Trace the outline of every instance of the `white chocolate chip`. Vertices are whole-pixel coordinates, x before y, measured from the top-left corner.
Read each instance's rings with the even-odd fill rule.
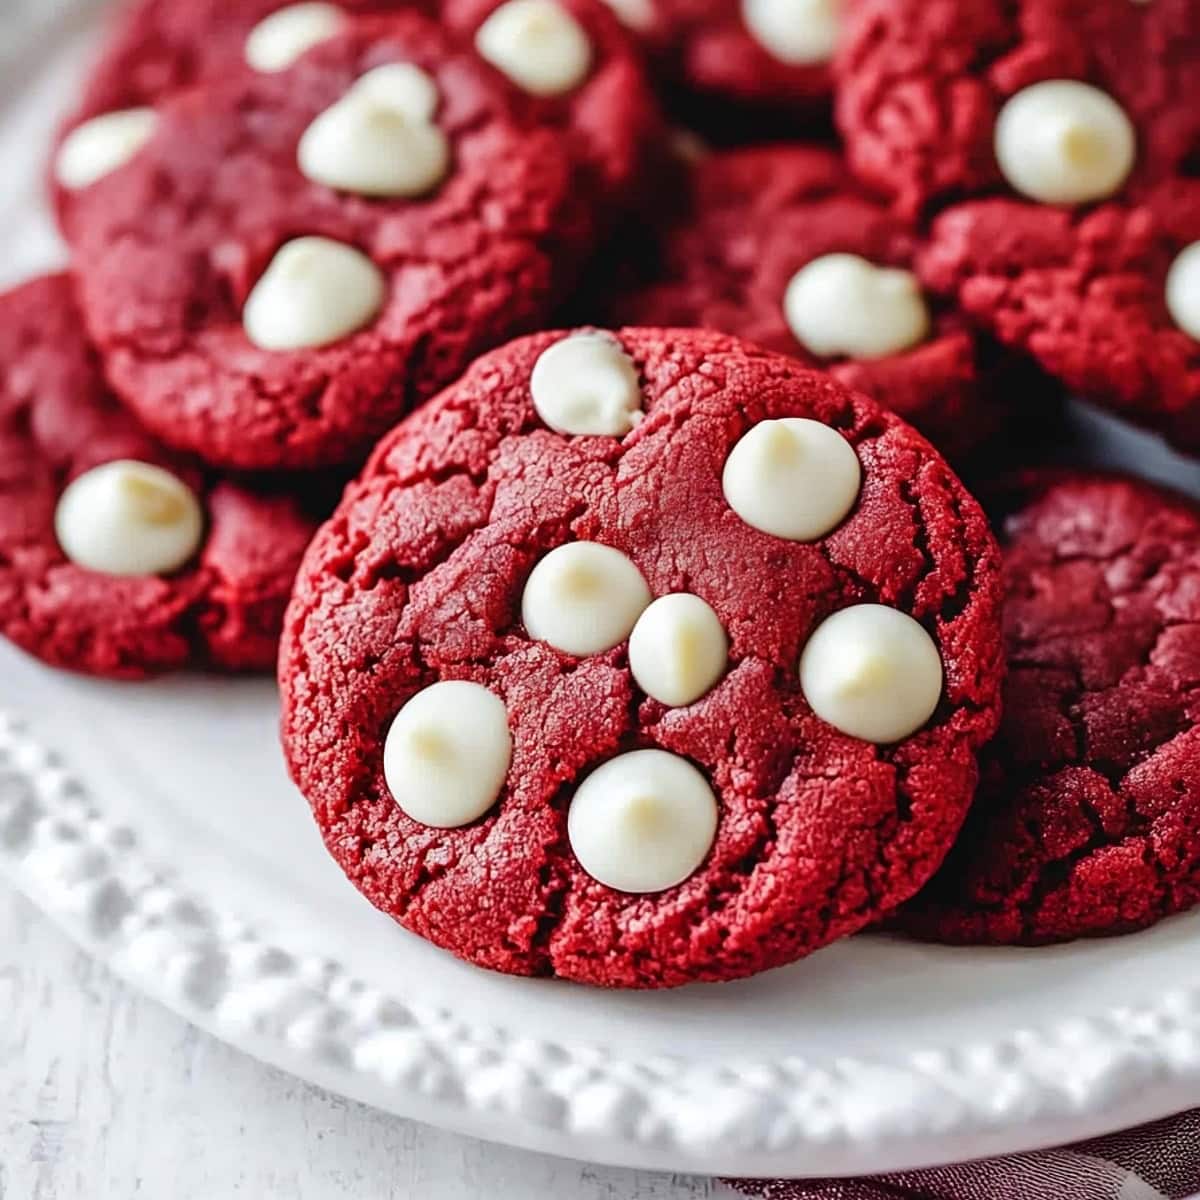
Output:
[[[302,173],[312,181],[344,191],[372,197],[416,198],[427,194],[445,178],[449,167],[450,149],[446,137],[435,124],[412,121],[391,108],[343,101],[320,114],[302,137],[299,147],[299,163]]]
[[[653,598],[643,576],[628,556],[611,547],[591,542],[575,542],[554,549],[537,564],[527,581],[522,600],[522,619],[530,636],[564,652],[580,657],[604,652],[623,642]]]
[[[691,704],[710,691],[727,669],[728,639],[717,614],[702,598],[688,593],[675,593],[656,599],[643,613],[630,635],[629,660],[632,673],[640,688],[648,695],[665,704],[678,707]]]
[[[154,109],[142,107],[108,113],[80,124],[65,137],[56,156],[55,172],[58,183],[70,190],[79,190],[89,186],[132,160],[153,135],[159,119]]]
[[[250,341],[262,349],[279,351],[322,346],[339,340],[369,324],[382,308],[386,295],[386,283],[380,270],[357,249],[322,237],[302,237],[289,242],[280,249],[248,297],[243,312],[243,326]]]
[[[636,894],[659,892],[682,883],[700,867],[714,843],[718,818],[717,802],[705,777],[687,760],[660,750],[642,750],[621,755],[599,766],[577,789],[568,813],[568,837],[582,869],[599,882],[618,891]]]
[[[816,258],[794,274],[784,295],[784,315],[794,336],[811,354],[828,358],[844,356],[855,359],[874,359],[906,351],[926,339],[932,321],[917,278],[908,270],[878,267],[855,254],[835,253]]]
[[[755,40],[773,57],[782,62],[793,65],[813,65],[827,62],[833,57],[839,37],[843,0],[742,0],[742,15],[744,23]]]
[[[571,335],[555,343],[539,356],[531,375],[531,394],[537,412],[549,427],[564,434],[622,436],[641,420],[642,396],[636,367],[614,337],[600,332],[585,332]]]
[[[1042,203],[1071,205],[1100,200],[1119,191],[1133,167],[1136,155],[1136,133],[1128,116],[1110,95],[1091,85],[1070,79],[1039,82],[1018,92],[1007,101],[998,117],[995,133],[995,154],[1001,171],[1008,183],[1022,194]]]
[[[1167,308],[1174,323],[1193,339],[1200,341],[1200,240],[1189,245],[1175,258],[1167,275],[1165,293]]]
[[[115,460],[88,471],[73,480],[60,497],[55,514],[55,532],[63,553],[73,562],[89,570],[115,576],[142,576],[170,574],[185,565],[197,552],[204,534],[204,515],[197,497],[180,479],[164,469],[134,460]]]
[[[485,20],[476,33],[475,46],[481,56],[527,92],[540,96],[560,95],[575,89],[587,76],[592,62],[592,47],[587,34],[574,16],[554,0],[507,0]]]
[[[861,467],[853,447],[837,431],[817,421],[801,418],[785,418],[758,422],[734,447],[727,458],[723,474],[723,487],[726,500],[741,519],[758,530],[788,540],[805,542],[817,540],[832,531],[854,507],[861,485]]]
[[[512,741],[505,704],[487,688],[471,682],[449,681],[431,685],[410,699],[393,720],[384,746],[383,765],[385,781],[397,805],[412,819],[430,827],[445,829],[462,827],[477,820],[493,806],[502,789],[512,758]]]
[[[938,649],[927,631],[910,616],[883,605],[863,604],[837,612],[822,623],[807,642],[800,660],[800,683],[806,699],[817,716],[848,735],[877,744],[892,744],[912,735],[928,721],[938,705],[943,685],[943,669]]]
[[[413,64],[394,64],[377,68],[362,77],[340,100],[316,117],[299,140],[298,161],[302,173],[311,180],[338,189],[374,197],[416,197],[426,194],[445,178],[450,165],[450,145],[443,131],[431,121],[439,99],[435,82]]]
[[[650,0],[605,0],[608,7],[626,27],[637,32],[645,32],[654,25],[655,14]]]
[[[440,102],[440,95],[436,81],[424,70],[412,63],[391,63],[374,68],[360,77],[353,86],[352,93],[359,97],[402,113],[413,121],[432,122]]]
[[[336,35],[345,25],[345,17],[341,9],[330,3],[304,2],[281,8],[258,23],[248,35],[244,48],[245,59],[254,70],[266,73],[275,73],[286,69],[311,48]]]

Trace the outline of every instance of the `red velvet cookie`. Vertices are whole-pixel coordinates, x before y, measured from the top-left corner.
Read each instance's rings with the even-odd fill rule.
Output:
[[[980,336],[948,306],[926,301],[909,272],[918,246],[913,229],[856,186],[835,154],[822,149],[778,146],[703,155],[689,167],[682,202],[651,249],[640,281],[620,289],[603,313],[608,320],[667,327],[696,325],[735,334],[829,371],[839,382],[862,390],[913,423],[947,455],[956,459],[998,432],[1035,383],[1030,370]]]
[[[354,16],[415,11],[438,16],[469,43],[497,5],[496,0],[303,0],[298,5],[276,0],[142,0],[122,13],[110,44],[87,84],[83,101],[67,128],[103,115],[153,104],[179,90],[255,67],[265,71],[280,70],[305,51],[347,27]],[[639,176],[643,161],[658,134],[659,117],[633,41],[600,0],[527,0],[489,27],[486,46],[505,71],[515,104],[524,99],[530,120],[562,128],[575,140],[579,156],[618,203],[626,200]],[[548,65],[543,50],[548,39],[552,54]]]
[[[0,634],[52,665],[104,676],[131,678],[185,666],[265,671],[274,664],[280,626],[297,565],[317,523],[292,496],[212,478],[164,452],[108,394],[87,344],[66,276],[37,279],[0,297]]]
[[[901,925],[923,936],[952,942],[1037,943],[1140,929],[1200,901],[1200,512],[1192,502],[1142,483],[1114,476],[1071,475],[1043,480],[1008,524],[1006,636],[1009,665],[1002,730],[984,757],[983,783],[961,838],[936,880],[900,915]]]
[[[998,551],[981,510],[929,444],[893,414],[794,361],[710,332],[633,330],[538,335],[496,350],[386,438],[308,552],[287,619],[280,669],[285,754],[333,855],[363,894],[407,928],[475,964],[514,974],[554,975],[605,987],[658,987],[739,977],[787,962],[866,925],[920,888],[952,843],[976,785],[975,753],[995,729],[1000,678]]]
[[[919,269],[927,286],[950,297],[966,314],[1006,344],[1035,356],[1042,366],[1075,393],[1161,431],[1183,449],[1200,450],[1200,249],[1200,182],[1182,181],[1155,192],[1138,205],[1103,205],[1083,215],[1004,199],[970,202],[949,210],[936,221]]]
[[[1128,179],[1136,187],[1172,178],[1195,163],[1200,146],[1200,108],[1194,102],[1195,67],[1200,58],[1200,3],[1191,0],[1019,0],[849,0],[837,66],[837,114],[851,164],[864,180],[895,197],[903,212],[914,214],[932,203],[1029,181],[1030,171],[1040,178],[1065,155],[1072,167],[1056,181],[1059,188],[1072,179],[1060,202],[1102,199],[1120,190],[1122,171],[1107,140],[1114,135],[1134,157]],[[1100,94],[1071,87],[1024,92],[1036,85],[1063,80],[1086,83]],[[1002,113],[1008,150],[997,155],[997,132]]]
[[[156,435],[217,465],[257,469],[312,467],[355,460],[400,415],[458,374],[477,352],[545,319],[595,235],[591,199],[580,194],[568,145],[557,133],[516,123],[503,87],[471,51],[458,48],[424,17],[406,14],[358,21],[281,73],[243,73],[160,104],[154,132],[129,161],[76,191],[67,212],[83,311],[113,387]]]

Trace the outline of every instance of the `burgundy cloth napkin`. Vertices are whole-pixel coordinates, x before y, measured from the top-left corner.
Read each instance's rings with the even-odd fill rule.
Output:
[[[1200,1113],[1200,1108],[1179,1116],[1065,1148],[1016,1155],[965,1164],[856,1180],[822,1180],[728,1181],[739,1193],[768,1200],[1187,1200],[1200,1191]]]

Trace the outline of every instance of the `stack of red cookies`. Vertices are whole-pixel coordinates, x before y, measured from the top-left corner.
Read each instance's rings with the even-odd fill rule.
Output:
[[[52,195],[73,266],[0,296],[0,633],[53,666],[128,679],[174,669],[279,670],[285,756],[336,861],[368,899],[410,930],[482,967],[618,987],[660,987],[753,975],[874,925],[957,943],[1036,943],[1140,929],[1200,900],[1200,509],[1185,497],[1086,467],[1031,469],[1067,395],[1104,407],[1200,453],[1200,111],[1187,89],[1200,61],[1200,0],[616,0],[133,0],[117,24],[52,157]]]

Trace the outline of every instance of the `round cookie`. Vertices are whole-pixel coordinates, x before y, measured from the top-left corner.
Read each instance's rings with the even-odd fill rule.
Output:
[[[981,191],[1030,184],[1030,171],[1061,187],[1068,179],[1084,186],[1067,192],[1094,201],[1119,192],[1130,140],[1134,145],[1130,186],[1152,185],[1185,171],[1200,146],[1200,111],[1192,100],[1195,65],[1200,55],[1200,5],[1192,0],[1030,0],[997,5],[993,0],[849,0],[837,66],[837,116],[851,166],[867,183],[894,197],[902,212],[913,215],[933,204]],[[1024,91],[1053,81],[1071,81],[1072,87]],[[1014,172],[1010,153],[1024,168]],[[1081,94],[1080,82],[1096,91]]]
[[[975,753],[995,727],[1000,679],[998,552],[982,512],[929,444],[890,412],[793,361],[702,330],[543,333],[496,350],[384,440],[308,553],[287,618],[280,670],[285,754],[334,857],[367,898],[410,930],[482,967],[616,987],[659,987],[739,977],[790,961],[871,922],[920,888],[953,842],[976,783]],[[835,613],[850,626],[827,630],[813,668],[819,717],[804,697],[800,661],[807,644]],[[819,502],[821,522],[768,534],[762,527]],[[841,730],[887,717],[894,742],[880,745]],[[538,368],[549,353],[578,355],[576,373]],[[879,608],[904,630],[894,638]]]
[[[1200,290],[1200,276],[1189,269],[1200,234],[1200,182],[1181,180],[1155,191],[1138,204],[1105,204],[1081,216],[1044,206],[999,199],[968,202],[946,211],[934,224],[920,264],[920,275],[931,289],[951,299],[970,318],[1008,346],[1035,357],[1043,368],[1076,394],[1159,431],[1184,450],[1200,451]]]
[[[318,522],[293,497],[278,489],[261,489],[212,478],[167,453],[111,399],[85,340],[67,276],[39,278],[0,297],[0,634],[52,665],[97,675],[132,678],[186,666],[240,670],[269,670],[274,664],[283,613],[300,558]],[[155,562],[170,569],[153,572]]]
[[[563,137],[513,121],[507,96],[490,70],[419,15],[358,20],[279,74],[245,72],[161,103],[155,133],[129,162],[75,193],[66,212],[84,314],[116,392],[158,436],[217,465],[253,469],[304,468],[356,460],[402,413],[457,375],[477,352],[543,320],[567,287],[594,236],[592,201],[576,187],[575,168]]]
[[[652,249],[641,252],[647,264],[633,269],[639,280],[619,286],[602,313],[608,321],[669,327],[695,325],[732,333],[826,370],[847,386],[858,388],[913,423],[949,457],[957,459],[1000,431],[1031,391],[1042,392],[1028,369],[979,336],[948,306],[925,297],[910,274],[918,245],[913,229],[856,186],[835,153],[814,147],[774,146],[701,155],[687,167],[682,199]]]
[[[1009,664],[1002,729],[984,756],[981,788],[959,842],[935,880],[898,916],[899,925],[921,936],[956,943],[1040,943],[1140,929],[1200,901],[1200,607],[1195,584],[1200,570],[1200,513],[1193,502],[1129,478],[1069,473],[1027,481],[1023,505],[1007,523],[1005,632]]]

